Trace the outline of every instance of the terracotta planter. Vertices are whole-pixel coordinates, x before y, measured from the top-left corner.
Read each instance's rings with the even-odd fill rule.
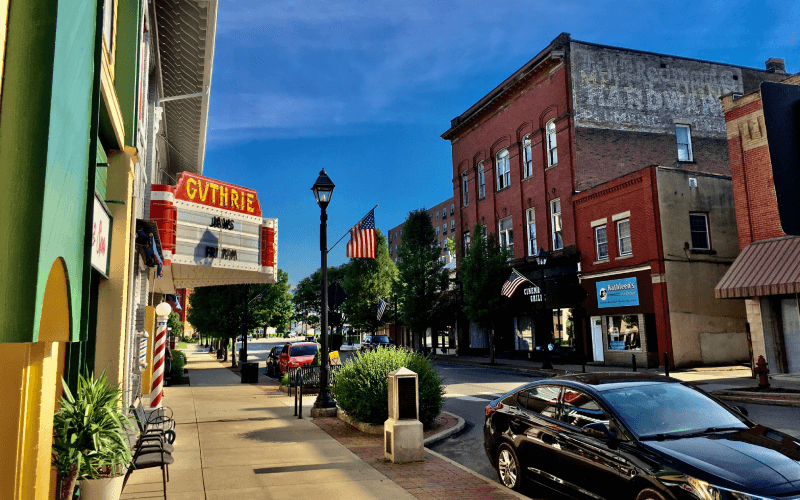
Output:
[[[81,500],[118,500],[121,495],[124,476],[117,476],[117,477],[101,479],[92,479],[90,480],[84,479],[80,481],[81,494],[80,497]]]

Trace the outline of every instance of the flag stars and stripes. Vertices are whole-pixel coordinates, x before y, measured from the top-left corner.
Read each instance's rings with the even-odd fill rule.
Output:
[[[502,287],[501,294],[505,296],[510,298],[519,286],[523,283],[530,280],[513,268],[511,274]]]
[[[376,239],[375,234],[375,226],[374,209],[350,230],[351,238],[347,245],[347,257],[352,258],[375,258]]]

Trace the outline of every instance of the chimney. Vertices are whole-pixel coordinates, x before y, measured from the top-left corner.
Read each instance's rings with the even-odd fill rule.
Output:
[[[766,61],[766,69],[768,73],[786,74],[785,68],[785,64],[784,59],[778,58],[771,58]]]

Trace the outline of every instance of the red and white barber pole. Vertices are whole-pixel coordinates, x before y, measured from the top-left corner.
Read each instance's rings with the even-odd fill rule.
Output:
[[[167,325],[168,317],[172,310],[171,306],[167,302],[162,302],[156,308],[156,321],[157,325],[154,343],[152,383],[149,399],[151,408],[160,408],[162,403],[165,361],[165,355],[167,332]]]

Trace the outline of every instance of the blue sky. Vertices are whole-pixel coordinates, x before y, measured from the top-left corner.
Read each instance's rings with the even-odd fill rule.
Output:
[[[551,2],[442,0],[362,1],[325,1],[220,0],[204,175],[256,189],[265,217],[279,218],[279,267],[287,271],[293,285],[320,267],[319,212],[310,189],[323,166],[336,185],[329,209],[328,233],[329,247],[377,203],[376,226],[385,231],[402,223],[410,210],[431,207],[453,195],[450,143],[440,138],[450,122],[524,64],[563,31],[576,40],[761,68],[769,57],[785,58],[788,73],[800,72],[800,2],[686,1]],[[329,254],[329,265],[344,264],[346,239]]]

